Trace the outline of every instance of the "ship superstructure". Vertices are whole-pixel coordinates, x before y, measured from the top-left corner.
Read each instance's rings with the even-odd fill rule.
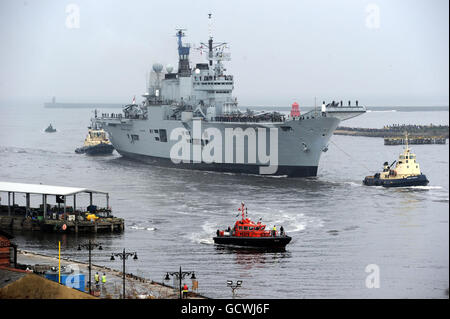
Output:
[[[321,152],[326,151],[329,140],[341,120],[345,119],[344,109],[340,117],[314,110],[302,115],[294,116],[287,116],[278,112],[255,112],[250,110],[242,111],[238,108],[237,98],[232,95],[234,84],[233,75],[227,74],[224,62],[231,60],[227,43],[215,43],[210,30],[208,41],[196,49],[206,56],[206,62],[191,65],[189,58],[192,47],[182,41],[185,36],[185,29],[177,29],[176,33],[179,59],[177,73],[172,66],[155,63],[149,78],[148,89],[141,104],[134,103],[124,106],[122,114],[104,114],[95,120],[108,132],[111,142],[117,151],[123,156],[159,165],[192,169],[255,174],[298,176],[316,176]],[[350,117],[366,112],[364,107],[354,107]]]

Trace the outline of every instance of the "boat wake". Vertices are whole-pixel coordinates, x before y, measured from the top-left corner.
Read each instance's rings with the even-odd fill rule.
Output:
[[[404,187],[399,187],[395,188],[399,191],[411,190],[409,191],[417,190],[439,190],[444,189],[440,186],[402,186]],[[388,188],[378,185],[376,186],[370,186],[374,189],[388,189]]]
[[[364,184],[361,183],[351,182],[345,182],[345,184],[347,184],[353,187],[360,187]]]
[[[283,214],[276,219],[272,221],[266,226],[268,227],[273,224],[277,225],[278,230],[280,226],[284,226],[283,227],[287,233],[299,232],[305,230],[308,226],[315,227],[322,227],[322,222],[315,219],[306,217],[304,214],[297,214],[293,215],[289,214]]]
[[[415,190],[413,189],[424,190],[435,190],[442,189],[442,187],[440,186],[410,186],[408,187],[403,187],[406,189],[411,189]]]
[[[217,225],[211,222],[205,222],[202,226],[202,231],[200,232],[196,232],[188,234],[187,237],[190,241],[198,244],[213,245],[214,243],[213,239],[212,238],[214,235],[217,228]]]

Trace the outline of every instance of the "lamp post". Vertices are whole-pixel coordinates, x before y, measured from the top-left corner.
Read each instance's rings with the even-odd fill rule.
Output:
[[[232,289],[233,299],[235,298],[235,291],[236,289],[241,287],[242,285],[242,281],[240,280],[237,281],[236,284],[233,284],[233,281],[229,280],[228,282],[227,280],[227,286],[231,288]]]
[[[98,247],[99,250],[103,250],[101,243],[94,243],[89,240],[90,241],[86,244],[80,244],[78,247],[78,251],[81,251],[83,247],[84,248],[88,249],[89,253],[89,264],[88,268],[89,272],[89,279],[88,283],[89,287],[89,294],[91,294],[91,252],[94,248]]]
[[[192,270],[192,272],[183,272],[180,265],[180,267],[179,271],[170,273],[168,272],[167,272],[165,277],[164,280],[167,281],[171,278],[168,276],[176,276],[179,281],[180,299],[182,299],[182,286],[181,288],[182,281],[187,275],[191,275],[191,279],[195,280],[196,279],[195,274]]]
[[[113,261],[115,260],[115,256],[120,258],[123,262],[123,299],[125,299],[125,262],[128,257],[133,256],[133,260],[137,260],[138,259],[137,254],[136,252],[126,252],[124,248],[122,253],[113,253],[110,260]]]

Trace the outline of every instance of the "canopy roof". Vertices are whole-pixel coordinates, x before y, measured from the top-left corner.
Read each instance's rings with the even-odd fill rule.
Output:
[[[64,196],[71,195],[79,193],[94,193],[109,194],[106,192],[91,189],[61,186],[57,186],[38,184],[13,183],[9,182],[0,182],[0,192],[9,192],[26,193],[35,194],[56,195],[60,195]]]

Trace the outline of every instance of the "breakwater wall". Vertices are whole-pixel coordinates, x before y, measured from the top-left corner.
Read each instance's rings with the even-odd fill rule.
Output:
[[[410,144],[445,144],[445,139],[449,139],[449,126],[439,125],[394,125],[390,126],[386,126],[380,129],[376,128],[358,128],[339,126],[333,134],[340,135],[374,137],[381,137],[387,139],[396,139],[392,143],[402,144],[401,139],[405,140],[405,133],[408,133],[408,139]]]

